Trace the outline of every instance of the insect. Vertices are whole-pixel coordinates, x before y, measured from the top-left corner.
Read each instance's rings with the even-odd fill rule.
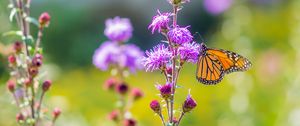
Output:
[[[220,82],[223,78],[225,74],[228,74],[234,72],[240,71],[244,71],[248,70],[251,66],[251,62],[247,59],[240,55],[234,52],[228,51],[226,50],[209,48],[203,43],[201,43],[199,56],[197,64],[196,77],[198,81],[204,84],[209,85],[216,84]]]

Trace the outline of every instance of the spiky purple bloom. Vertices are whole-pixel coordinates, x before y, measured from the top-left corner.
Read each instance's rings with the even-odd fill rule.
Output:
[[[162,97],[162,98],[167,99],[169,99],[171,97],[172,93],[172,83],[168,83],[164,85],[156,85],[156,88],[159,90]]]
[[[167,33],[168,37],[169,37],[170,41],[178,45],[180,45],[187,42],[191,42],[193,39],[193,37],[190,31],[187,28],[190,26],[184,27],[178,27],[178,26],[174,28]]]
[[[129,19],[128,18],[124,18],[116,17],[112,19],[107,19],[105,23],[106,27],[104,31],[104,34],[112,41],[123,42],[128,40],[132,35],[133,28]]]
[[[190,42],[192,43],[185,43],[181,45],[178,49],[178,50],[180,57],[181,61],[185,62],[186,61],[192,63],[196,63],[198,59],[199,52],[200,46],[199,44],[195,42]]]
[[[142,62],[146,70],[147,71],[151,71],[159,69],[165,66],[169,61],[172,55],[172,54],[167,47],[166,48],[163,44],[159,44],[149,51],[147,49],[146,54],[146,58],[145,56],[142,60]]]
[[[154,16],[151,23],[148,27],[149,30],[151,27],[152,35],[155,31],[156,29],[159,33],[163,30],[168,28],[168,25],[170,20],[169,16],[171,16],[171,13],[161,13],[159,12],[161,11],[157,10],[158,15]]]
[[[93,64],[98,68],[104,71],[107,70],[110,65],[118,65],[123,68],[128,68],[131,72],[135,72],[136,69],[140,69],[143,67],[142,66],[139,59],[144,56],[143,52],[136,46],[133,44],[121,45],[121,46],[114,42],[106,41],[108,42],[104,42],[98,49],[97,48],[93,56]]]
[[[182,108],[184,113],[189,112],[194,109],[197,105],[196,101],[192,98],[190,94],[188,94],[188,95],[182,106]]]
[[[228,9],[231,5],[232,4],[232,0],[204,0],[204,6],[207,11],[211,14],[216,15],[218,15],[222,13]]]

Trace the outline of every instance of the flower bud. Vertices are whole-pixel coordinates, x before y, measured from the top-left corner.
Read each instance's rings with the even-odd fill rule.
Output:
[[[161,109],[160,104],[157,100],[153,100],[152,102],[151,100],[150,107],[155,113],[160,114],[161,114]]]
[[[48,91],[52,84],[53,83],[49,80],[47,80],[43,82],[42,88],[44,92]]]
[[[128,85],[127,84],[123,82],[123,83],[117,85],[116,88],[116,92],[122,95],[125,95],[128,91]]]
[[[116,121],[116,123],[119,119],[120,114],[119,111],[115,110],[113,111],[108,115],[108,119],[114,121]]]
[[[13,93],[15,90],[16,85],[14,81],[10,80],[7,82],[7,87],[9,91]]]
[[[40,67],[42,64],[42,60],[39,58],[34,57],[32,60],[32,65],[38,67]]]
[[[193,99],[192,98],[190,94],[189,94],[183,104],[182,107],[184,113],[189,112],[194,109],[197,105],[196,101]]]
[[[123,125],[126,126],[136,126],[137,124],[137,122],[133,119],[126,119],[123,121]]]
[[[29,79],[28,77],[27,79],[25,79],[24,83],[26,87],[30,87],[31,86],[33,82],[32,78]]]
[[[51,17],[50,16],[47,12],[45,12],[41,14],[39,18],[40,27],[45,27],[46,26],[47,27],[49,25]]]
[[[16,116],[16,118],[17,122],[21,122],[25,120],[25,118],[23,114],[22,113],[18,113]]]
[[[179,122],[178,121],[175,116],[172,120],[172,121],[175,125]]]
[[[103,86],[104,89],[107,90],[113,90],[118,83],[117,79],[113,78],[110,78],[106,80]]]
[[[17,64],[16,63],[16,57],[14,55],[10,55],[8,58],[8,62],[13,65]]]
[[[21,52],[23,47],[23,43],[19,41],[16,41],[13,46],[14,49],[16,53],[17,53]]]
[[[33,67],[29,68],[29,74],[33,77],[35,77],[38,73],[39,72],[37,67]]]
[[[61,113],[61,109],[56,107],[55,109],[54,107],[54,111],[53,109],[52,115],[54,119],[58,118]]]
[[[133,88],[131,92],[132,95],[134,100],[141,99],[139,98],[143,97],[144,94],[143,93],[140,89],[136,88]]]
[[[43,60],[43,55],[38,53],[36,54],[35,54],[34,58],[38,59]]]
[[[172,83],[168,83],[164,85],[156,85],[156,88],[160,91],[160,95],[161,95],[163,99],[167,99],[171,98],[172,94]]]

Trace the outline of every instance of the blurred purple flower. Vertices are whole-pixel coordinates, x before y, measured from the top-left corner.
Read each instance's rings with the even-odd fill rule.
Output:
[[[156,29],[157,30],[158,30],[159,33],[163,30],[168,28],[169,20],[170,22],[169,16],[171,16],[171,13],[161,13],[159,12],[161,11],[157,10],[158,15],[154,16],[151,23],[148,28],[149,30],[151,27],[152,35]]]
[[[206,10],[207,11],[211,14],[216,15],[220,14],[227,10],[231,5],[232,4],[232,0],[204,0],[204,6]]]
[[[121,66],[119,67],[128,68],[131,72],[135,72],[136,69],[140,69],[143,67],[142,66],[139,59],[143,57],[144,54],[143,53],[138,47],[133,44],[121,45],[120,47],[117,43],[108,41],[106,42],[105,42],[97,49],[96,50],[93,57],[93,64],[98,68],[104,71],[107,70],[110,65],[115,64]]]
[[[126,44],[128,45],[123,45],[122,52],[122,54],[120,54],[120,61],[121,59],[120,65],[123,67],[127,67],[131,72],[135,72],[136,69],[142,69],[143,67],[141,63],[141,59],[144,55],[144,53],[140,48],[133,44]]]
[[[122,42],[127,41],[132,35],[133,28],[131,24],[129,19],[128,18],[124,18],[116,17],[112,19],[107,19],[105,23],[106,25],[106,29],[105,27],[104,33],[111,41],[115,41]]]
[[[179,52],[180,57],[182,61],[186,61],[192,63],[196,63],[198,59],[199,52],[200,46],[199,44],[195,42],[190,42],[192,43],[185,43],[181,45],[183,46],[180,46],[178,50]]]
[[[178,27],[178,26],[174,28],[167,33],[169,38],[171,42],[173,42],[178,45],[180,45],[187,42],[191,42],[193,40],[193,36],[192,36],[190,31],[187,28],[190,26],[184,27]]]
[[[172,54],[167,47],[166,48],[163,44],[159,44],[149,51],[147,49],[146,53],[146,57],[143,58],[142,61],[143,64],[146,69],[146,71],[151,71],[159,69],[167,64],[170,58],[171,58]]]
[[[108,41],[106,41],[97,49],[96,50],[93,56],[93,64],[98,68],[104,71],[107,70],[110,64],[114,64],[117,63],[117,57],[119,53],[120,55],[120,50],[117,44],[117,43],[112,42]]]

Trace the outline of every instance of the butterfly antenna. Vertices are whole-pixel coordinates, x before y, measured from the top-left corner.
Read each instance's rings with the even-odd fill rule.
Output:
[[[205,41],[202,35],[198,32],[196,32],[196,34],[195,32],[193,36],[197,39],[199,38],[200,39],[200,43],[203,42],[204,44]]]

